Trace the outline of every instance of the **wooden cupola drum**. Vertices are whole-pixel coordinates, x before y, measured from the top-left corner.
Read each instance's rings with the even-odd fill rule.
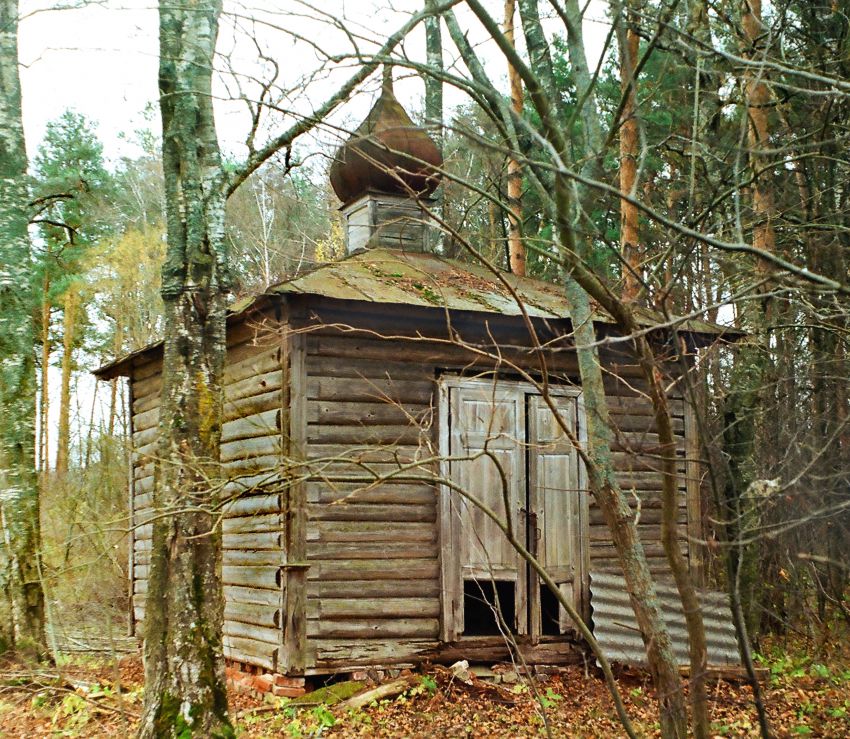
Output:
[[[366,118],[337,152],[330,170],[330,180],[335,193],[343,203],[341,210],[345,218],[345,235],[347,252],[352,253],[363,248],[381,247],[413,252],[428,251],[434,226],[428,210],[431,201],[429,197],[439,184],[442,155],[437,146],[424,129],[414,124],[393,93],[391,70],[385,69],[381,95]]]

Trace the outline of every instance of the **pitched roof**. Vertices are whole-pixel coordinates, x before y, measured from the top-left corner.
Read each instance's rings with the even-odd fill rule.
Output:
[[[522,314],[520,301],[531,318],[570,319],[562,290],[557,284],[503,272],[496,277],[486,266],[452,260],[430,253],[418,253],[376,248],[357,252],[339,261],[321,265],[300,276],[273,286],[263,293],[239,300],[230,307],[231,317],[249,310],[262,299],[277,295],[315,295],[336,299],[517,316]],[[638,308],[638,321],[646,327],[675,324],[682,331],[716,337],[738,338],[742,335],[737,329],[709,323],[692,318],[670,320],[650,309]],[[125,363],[158,347],[161,341],[119,358],[93,372],[102,379],[120,375]],[[600,323],[612,323],[610,316],[599,314],[593,318]]]

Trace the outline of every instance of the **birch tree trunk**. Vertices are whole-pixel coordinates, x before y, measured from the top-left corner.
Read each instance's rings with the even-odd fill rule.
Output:
[[[165,334],[159,456],[155,471],[155,508],[173,513],[154,522],[148,601],[145,624],[145,705],[139,731],[140,737],[234,737],[227,706],[222,638],[223,611],[220,534],[210,510],[215,505],[223,402],[222,376],[226,350],[225,327],[227,284],[223,228],[226,192],[212,106],[212,68],[221,10],[221,1],[175,2],[160,2],[160,60],[159,77],[167,224],[167,251],[162,276],[162,293],[165,304]]]
[[[33,322],[37,301],[31,278],[31,260],[28,224],[27,158],[22,121],[17,37],[19,10],[17,0],[0,0],[0,355],[4,359],[0,368],[0,507],[6,570],[3,574],[4,603],[11,603],[12,614],[3,614],[4,622],[0,628],[7,641],[13,637],[16,646],[40,657],[47,657],[44,596],[40,576],[40,546],[39,495],[35,464],[36,387],[35,382],[35,328]]]

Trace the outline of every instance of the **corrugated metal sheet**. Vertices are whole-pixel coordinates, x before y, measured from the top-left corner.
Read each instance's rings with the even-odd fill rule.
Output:
[[[618,573],[591,571],[591,603],[594,635],[610,661],[628,664],[646,664],[646,652],[629,599],[624,577]],[[707,641],[709,665],[740,664],[736,635],[727,596],[719,592],[702,590],[700,596]],[[689,665],[687,634],[684,617],[677,589],[671,582],[657,582],[657,590],[662,609],[662,616],[670,632],[676,657],[681,665]]]

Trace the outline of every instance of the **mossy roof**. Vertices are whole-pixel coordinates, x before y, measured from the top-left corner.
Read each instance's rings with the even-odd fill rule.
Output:
[[[341,300],[476,312],[514,316],[522,315],[522,306],[531,318],[570,319],[561,286],[543,280],[501,272],[495,274],[484,265],[451,260],[432,253],[417,253],[375,248],[357,252],[339,261],[323,264],[297,277],[273,286],[263,293],[238,300],[229,308],[232,316],[251,310],[262,300],[275,295],[312,295]],[[639,322],[646,327],[676,325],[680,331],[712,337],[739,338],[742,333],[736,329],[691,318],[671,319],[647,308],[637,308]],[[156,348],[159,342],[115,360],[95,371],[96,376],[106,378],[122,374],[128,361]],[[611,317],[600,313],[593,319],[602,324],[612,323]]]

